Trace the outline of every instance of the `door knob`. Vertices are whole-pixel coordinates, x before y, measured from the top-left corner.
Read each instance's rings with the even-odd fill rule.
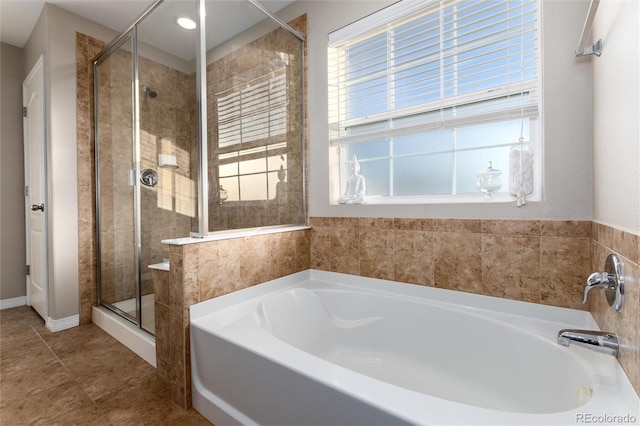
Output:
[[[31,210],[33,211],[37,211],[39,210],[44,212],[44,204],[36,205],[35,204],[31,206]]]

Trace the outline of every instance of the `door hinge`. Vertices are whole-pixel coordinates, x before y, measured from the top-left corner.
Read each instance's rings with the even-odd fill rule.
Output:
[[[30,275],[30,265],[26,265],[26,275]]]
[[[135,186],[136,184],[137,179],[136,178],[136,170],[134,169],[130,169],[128,178],[129,180],[129,186]]]
[[[29,187],[27,186],[25,186],[25,197],[29,197]]]
[[[23,117],[27,117],[27,107],[23,107],[22,109]]]

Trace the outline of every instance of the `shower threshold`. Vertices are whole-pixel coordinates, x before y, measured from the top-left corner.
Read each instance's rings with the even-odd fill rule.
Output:
[[[156,367],[156,359],[155,340],[154,336],[146,332],[114,312],[102,306],[94,306],[92,309],[92,322],[135,353],[154,367]]]

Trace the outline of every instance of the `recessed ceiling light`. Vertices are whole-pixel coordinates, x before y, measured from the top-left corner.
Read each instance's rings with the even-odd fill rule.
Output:
[[[195,21],[190,18],[186,17],[177,17],[176,22],[181,28],[189,30],[193,30],[197,27]]]

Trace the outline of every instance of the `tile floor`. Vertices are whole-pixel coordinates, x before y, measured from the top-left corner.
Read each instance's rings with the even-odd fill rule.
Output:
[[[158,376],[154,368],[95,325],[89,324],[54,333],[47,330],[41,318],[29,306],[0,310],[0,425],[168,425],[211,425],[195,410],[184,411],[170,401],[170,385]]]

